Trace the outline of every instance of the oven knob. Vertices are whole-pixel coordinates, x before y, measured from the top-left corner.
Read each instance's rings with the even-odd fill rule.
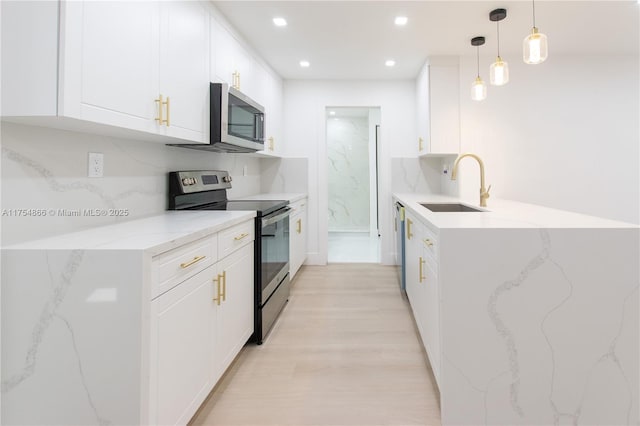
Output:
[[[230,176],[223,176],[222,181],[226,183],[230,183],[232,181],[232,177]]]
[[[197,182],[197,178],[192,178],[192,184],[196,184]]]
[[[189,184],[189,180],[188,178],[184,178],[182,179],[182,183],[184,186],[188,186],[190,183]]]

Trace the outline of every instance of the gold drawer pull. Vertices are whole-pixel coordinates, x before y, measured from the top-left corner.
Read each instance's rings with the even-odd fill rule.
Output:
[[[226,271],[223,271],[222,276],[222,293],[221,298],[222,296],[222,301],[226,301]]]
[[[425,245],[430,246],[428,247],[432,247],[435,244],[428,238],[423,240]]]
[[[155,99],[155,103],[159,104],[158,105],[158,117],[155,118],[155,122],[156,121],[161,125],[164,123],[162,111],[164,102],[163,101],[163,96],[164,95],[160,94],[158,99]]]
[[[427,277],[423,276],[423,265],[425,262],[425,261],[421,256],[419,259],[419,282],[421,283]]]
[[[202,256],[198,256],[194,257],[191,261],[183,263],[180,264],[180,267],[184,269],[189,267],[203,259],[207,257],[203,255]]]
[[[297,222],[297,232],[299,235],[302,231],[302,224],[301,219],[298,219]]]
[[[220,304],[222,300],[221,283],[222,279],[220,274],[218,274],[216,278],[212,279],[214,283],[215,281],[217,290],[216,289],[217,295],[217,297],[213,298],[213,301],[215,301],[217,305],[221,305]]]
[[[407,239],[410,240],[413,236],[412,232],[411,231],[411,226],[413,223],[414,222],[407,218],[406,220],[407,222]]]
[[[167,97],[165,102],[162,103],[166,106],[166,118],[163,120],[162,120],[166,125],[168,128],[170,125],[170,99],[171,98]]]
[[[236,241],[239,241],[243,239],[248,236],[250,235],[247,233],[242,233],[241,235],[234,237],[235,242]]]

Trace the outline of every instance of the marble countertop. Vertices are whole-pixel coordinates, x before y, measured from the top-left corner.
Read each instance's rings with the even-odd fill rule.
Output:
[[[291,203],[293,203],[309,196],[305,193],[270,193],[268,194],[261,194],[244,197],[238,198],[241,200],[287,200]]]
[[[98,227],[39,240],[3,247],[3,249],[26,249],[63,250],[67,249],[80,250],[92,249],[115,250],[144,250],[153,255],[164,252],[178,246],[193,241],[255,217],[257,212],[251,211],[168,211],[160,215],[106,226]]]
[[[479,208],[478,204],[464,202],[454,197],[431,194],[398,193],[393,195],[394,200],[398,200],[407,208],[439,229],[456,228],[640,228],[638,225],[627,223],[529,204],[505,200],[488,198],[486,208]],[[487,210],[482,212],[431,212],[419,204],[424,202],[443,203],[458,202],[478,209]]]

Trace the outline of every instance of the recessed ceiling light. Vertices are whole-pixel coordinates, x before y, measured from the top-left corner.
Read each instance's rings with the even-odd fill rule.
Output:
[[[273,22],[276,26],[281,27],[287,26],[287,22],[284,18],[280,17],[275,17],[277,18],[273,18]]]
[[[397,16],[394,21],[395,25],[402,26],[406,25],[408,21],[408,18],[404,16]]]
[[[385,63],[385,64],[387,67],[391,67],[395,66],[395,61],[393,60],[387,60]]]
[[[301,67],[305,67],[305,68],[310,66],[310,62],[305,60],[301,60],[299,64],[300,64]]]
[[[330,110],[329,115],[334,116],[336,115],[336,112],[335,111],[331,111]]]

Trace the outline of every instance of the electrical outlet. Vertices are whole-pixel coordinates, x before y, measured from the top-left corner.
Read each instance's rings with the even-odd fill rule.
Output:
[[[92,153],[90,152],[88,156],[88,177],[92,178],[93,177],[103,177],[104,171],[104,153]]]

